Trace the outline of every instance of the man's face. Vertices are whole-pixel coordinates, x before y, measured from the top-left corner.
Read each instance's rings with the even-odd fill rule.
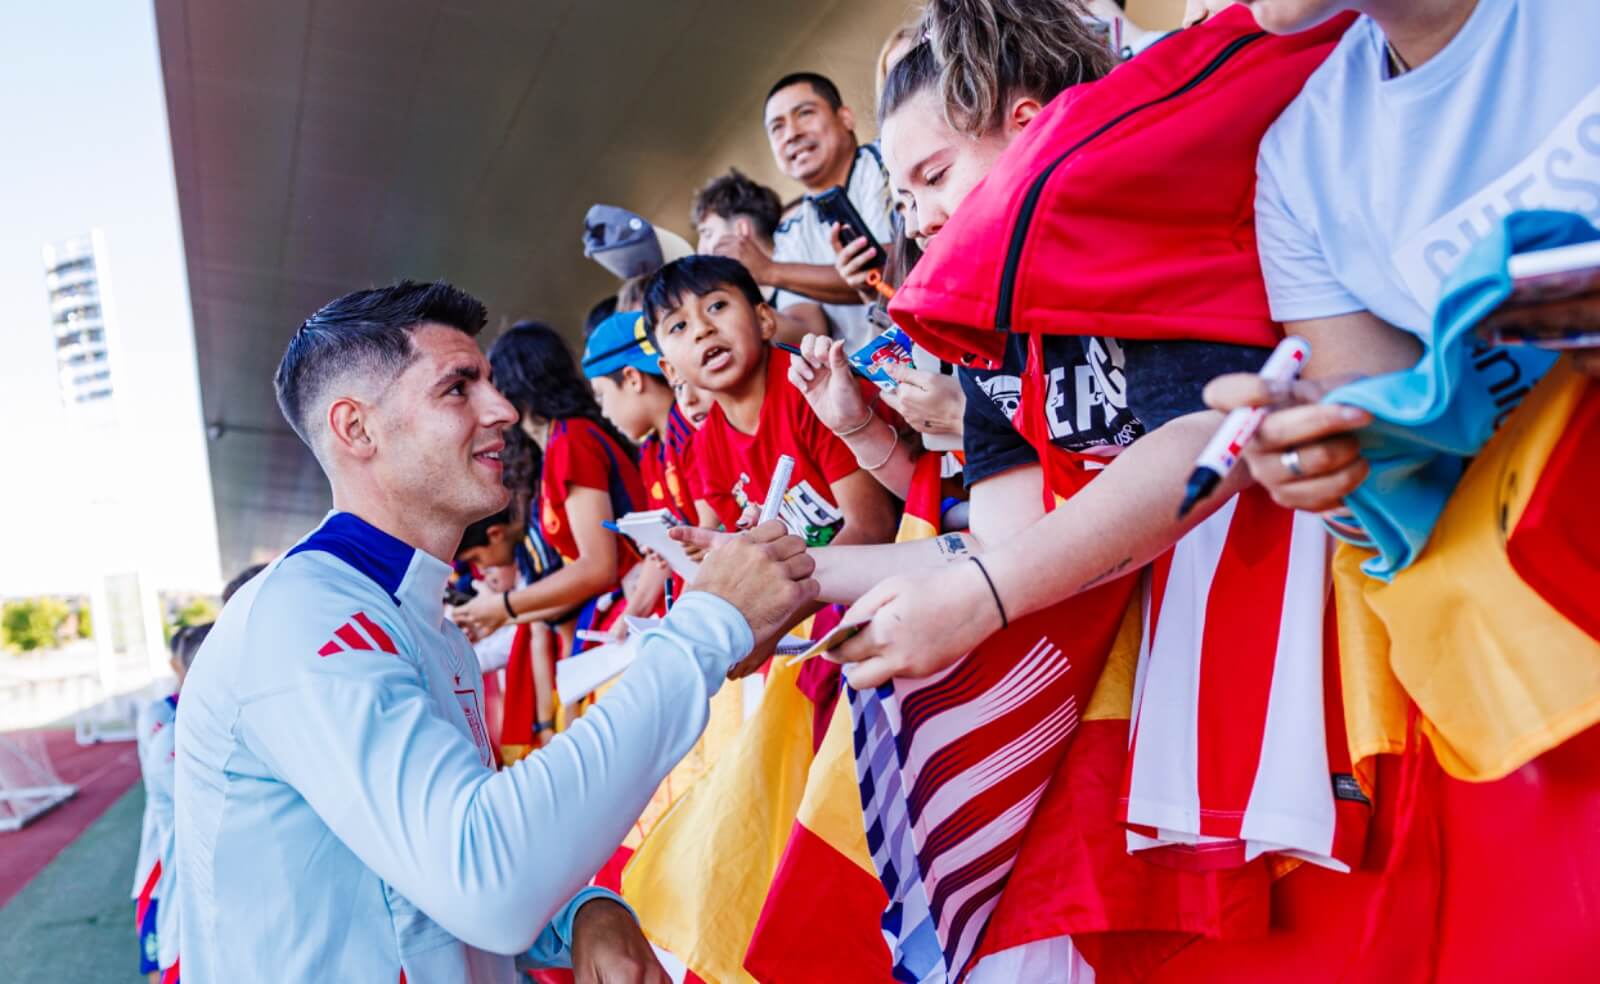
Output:
[[[592,389],[603,415],[625,435],[637,444],[654,428],[656,422],[650,418],[649,408],[644,396],[644,381],[639,369],[625,366],[618,381],[606,376],[596,377],[590,380]]]
[[[368,409],[367,433],[376,448],[371,459],[380,488],[393,501],[461,527],[505,507],[511,494],[502,482],[503,431],[517,420],[515,409],[492,385],[490,365],[471,337],[452,328],[429,323],[410,334],[416,357],[382,392]]]
[[[737,289],[718,287],[701,296],[686,293],[675,306],[663,312],[656,326],[655,337],[663,358],[673,366],[677,378],[712,393],[738,391],[761,366],[765,345],[777,326],[767,306],[754,307]]]
[[[853,116],[848,108],[835,109],[808,83],[801,82],[787,87],[773,94],[766,104],[764,122],[771,149],[779,169],[811,191],[825,190],[828,178],[854,153]]]
[[[457,552],[457,559],[470,564],[482,572],[515,564],[514,545],[508,527],[501,525],[494,525],[487,528],[487,543]]]

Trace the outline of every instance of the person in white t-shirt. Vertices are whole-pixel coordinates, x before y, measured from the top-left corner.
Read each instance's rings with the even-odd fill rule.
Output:
[[[809,197],[840,186],[879,244],[888,244],[891,234],[891,198],[887,176],[876,144],[859,145],[854,134],[855,118],[832,81],[817,73],[799,72],[780,78],[769,91],[764,110],[764,126],[775,161],[782,172],[802,185]],[[835,270],[834,227],[824,223],[808,200],[776,227],[773,253],[764,253],[750,236],[716,247],[716,253],[741,261],[759,284],[780,288],[779,310],[809,300],[822,303],[833,337],[843,339],[852,352],[876,334],[859,295]]]
[[[1260,26],[1277,34],[1302,30],[1348,9],[1362,14],[1263,139],[1259,157],[1256,230],[1271,310],[1289,332],[1307,337],[1314,354],[1295,396],[1310,401],[1350,377],[1405,369],[1417,362],[1443,282],[1472,245],[1511,211],[1548,207],[1600,218],[1600,11],[1598,3],[1522,0],[1250,0]],[[1362,410],[1309,402],[1269,414],[1246,455],[1252,475],[1284,505],[1317,512],[1337,509],[1368,472],[1351,433],[1371,421]],[[1207,389],[1208,402],[1217,409],[1272,403],[1274,395],[1256,377],[1220,377]]]

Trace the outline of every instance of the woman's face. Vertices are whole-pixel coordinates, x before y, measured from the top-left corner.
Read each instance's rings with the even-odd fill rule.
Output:
[[[1020,131],[1021,124],[1011,120],[978,139],[955,131],[945,119],[936,91],[930,87],[905,102],[884,121],[881,131],[881,147],[894,191],[905,210],[907,236],[924,242],[934,237],[976,184],[982,179]]]
[[[1360,9],[1367,5],[1356,0],[1243,0],[1251,10],[1261,28],[1275,34],[1287,34],[1306,30],[1324,21],[1345,9]],[[1217,8],[1227,5],[1211,0],[1206,6]]]

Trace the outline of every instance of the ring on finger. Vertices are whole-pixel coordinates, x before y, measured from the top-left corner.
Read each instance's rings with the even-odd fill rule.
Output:
[[[1295,478],[1304,478],[1305,474],[1302,467],[1300,452],[1299,448],[1293,448],[1281,453],[1279,461],[1283,468]]]

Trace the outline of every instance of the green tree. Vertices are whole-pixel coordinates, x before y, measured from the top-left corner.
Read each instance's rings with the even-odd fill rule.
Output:
[[[71,611],[63,601],[52,598],[34,598],[8,601],[0,608],[0,637],[6,647],[22,652],[53,648],[57,640],[56,633]]]
[[[203,624],[214,621],[220,611],[216,602],[207,597],[195,597],[179,609],[175,615],[171,624],[167,626],[166,633],[168,643],[178,629],[189,626]]]
[[[78,637],[82,639],[89,639],[93,637],[93,631],[91,613],[91,607],[88,601],[83,601],[77,609],[78,614],[77,631]]]

